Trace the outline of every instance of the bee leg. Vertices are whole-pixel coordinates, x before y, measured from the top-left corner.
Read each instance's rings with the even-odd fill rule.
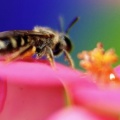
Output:
[[[20,58],[24,59],[28,59],[33,55],[35,54],[36,48],[37,47],[32,46],[34,47],[29,48],[28,50],[23,52],[20,56]]]
[[[46,56],[48,60],[53,68],[55,67],[54,57],[52,49],[50,47],[46,46]]]
[[[64,49],[63,50],[65,56],[65,60],[67,60],[71,67],[72,68],[74,68],[74,63],[69,53]]]
[[[38,59],[45,55],[46,51],[46,47],[45,47],[38,53],[36,53],[37,57],[36,55],[36,59]]]
[[[20,56],[28,51],[31,47],[31,45],[27,45],[25,46],[21,48],[19,48],[21,49],[17,51],[10,56],[6,61],[9,62],[16,59]]]

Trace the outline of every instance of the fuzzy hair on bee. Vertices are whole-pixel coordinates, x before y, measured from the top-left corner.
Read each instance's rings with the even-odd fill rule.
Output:
[[[11,61],[15,60],[19,58],[24,58],[32,56],[35,54],[36,54],[36,58],[40,58],[44,56],[47,58],[51,65],[52,66],[54,66],[54,57],[55,57],[63,53],[64,54],[66,59],[71,67],[74,68],[74,63],[70,55],[70,50],[71,52],[72,46],[71,41],[68,35],[68,32],[69,30],[73,25],[77,20],[78,22],[79,17],[76,17],[70,24],[66,30],[65,33],[56,31],[48,27],[35,26],[33,30],[14,30],[10,31],[0,32],[0,56],[5,56],[7,59],[7,61]],[[6,57],[7,56],[9,57]]]

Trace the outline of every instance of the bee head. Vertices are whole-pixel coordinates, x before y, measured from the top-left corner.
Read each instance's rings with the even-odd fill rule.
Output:
[[[53,52],[53,53],[55,56],[60,55],[63,51],[64,48],[68,53],[69,51],[69,54],[72,49],[72,44],[70,39],[68,35],[61,33],[59,38],[59,42],[55,45]]]
[[[73,19],[73,20],[69,25],[65,31],[65,32],[60,33],[59,40],[59,41],[55,46],[53,53],[55,56],[60,55],[58,54],[62,53],[63,49],[65,49],[69,54],[71,52],[72,48],[72,44],[71,40],[68,35],[70,29],[79,19],[79,17],[75,17],[75,19]],[[61,25],[60,23],[61,32],[62,30],[63,32],[62,20],[60,20]]]

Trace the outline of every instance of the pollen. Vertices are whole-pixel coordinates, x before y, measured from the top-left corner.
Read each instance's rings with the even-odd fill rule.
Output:
[[[113,67],[112,69],[112,64],[117,62],[118,61],[118,57],[113,49],[110,49],[106,51],[104,50],[103,45],[102,43],[97,43],[96,48],[92,49],[94,50],[86,51],[82,51],[82,52],[78,54],[78,58],[80,59],[80,66],[84,68],[86,71],[87,72],[93,75],[94,77],[95,75],[96,80],[100,81],[99,82],[110,83],[110,82],[115,83],[120,83],[120,79],[119,78],[114,71]]]

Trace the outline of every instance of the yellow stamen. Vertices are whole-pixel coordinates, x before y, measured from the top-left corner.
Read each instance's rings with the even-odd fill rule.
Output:
[[[96,47],[97,48],[92,49],[94,50],[88,51],[84,51],[78,54],[78,58],[81,59],[80,64],[87,72],[92,73],[92,76],[93,74],[96,78],[97,76],[97,79],[104,81],[106,83],[110,82],[110,81],[114,82],[113,81],[118,83],[119,81],[120,83],[120,80],[115,73],[111,66],[112,66],[113,63],[117,62],[118,58],[113,49],[110,49],[106,51],[104,49],[102,43],[98,43]]]

